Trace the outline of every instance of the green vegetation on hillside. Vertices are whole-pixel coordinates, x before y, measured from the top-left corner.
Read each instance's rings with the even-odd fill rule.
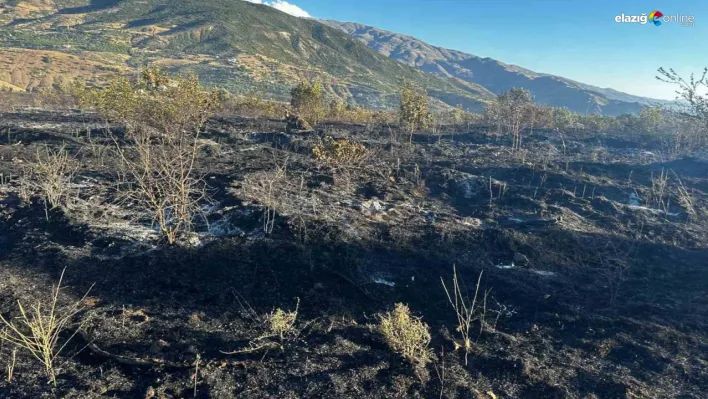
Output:
[[[29,21],[17,17],[11,30],[6,30],[0,37],[5,47],[27,48],[63,51],[108,52],[131,55],[128,65],[135,67],[144,66],[148,63],[160,63],[175,71],[193,71],[207,84],[224,87],[243,93],[256,89],[281,99],[292,84],[303,79],[319,78],[328,94],[374,107],[392,107],[396,102],[391,98],[403,79],[427,89],[430,95],[449,105],[463,104],[465,108],[481,110],[489,95],[478,87],[425,73],[380,55],[346,33],[314,20],[297,18],[269,7],[243,1],[219,0],[117,0],[61,3],[59,12],[45,11],[45,16]],[[245,56],[256,57],[243,61]]]
[[[62,30],[48,31],[43,32],[41,31],[17,29],[0,30],[0,42],[3,47],[8,47],[59,51],[80,50],[95,52],[105,52],[121,54],[129,54],[130,48],[127,44],[119,43],[112,39],[112,32],[90,32]]]

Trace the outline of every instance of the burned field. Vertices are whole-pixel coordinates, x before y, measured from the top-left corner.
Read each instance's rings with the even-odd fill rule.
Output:
[[[55,360],[57,384],[48,384],[44,366],[27,352],[0,342],[0,361],[10,374],[0,380],[0,397],[135,398],[334,397],[605,398],[702,398],[708,396],[708,243],[706,239],[708,172],[707,157],[672,157],[657,143],[577,131],[537,130],[524,136],[521,151],[510,151],[511,139],[485,127],[449,127],[437,135],[398,136],[391,128],[338,123],[321,123],[314,133],[285,133],[284,121],[233,117],[211,118],[200,137],[195,169],[207,185],[190,233],[181,235],[174,246],[162,242],[153,222],[122,196],[115,143],[121,132],[92,114],[35,112],[1,115],[5,129],[0,138],[0,312],[7,321],[19,316],[18,304],[51,303],[52,292],[64,270],[59,307],[80,302],[80,309],[58,340],[69,343]],[[377,326],[396,303],[404,303],[430,327],[430,354],[427,362],[412,362],[390,348]],[[28,165],[63,148],[70,160],[62,189],[66,207],[46,206],[37,185],[28,183]],[[478,299],[467,350],[461,347],[458,320],[442,283],[451,288],[455,269],[463,297]]]

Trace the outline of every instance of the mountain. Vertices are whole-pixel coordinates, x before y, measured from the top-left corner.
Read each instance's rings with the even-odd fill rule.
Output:
[[[0,84],[11,89],[33,89],[49,85],[70,77],[97,79],[112,73],[128,72],[149,62],[164,65],[174,71],[194,71],[208,84],[224,87],[236,93],[256,92],[282,99],[289,99],[289,88],[302,78],[318,78],[324,81],[328,94],[376,107],[394,106],[402,78],[427,88],[437,107],[461,104],[467,109],[481,110],[493,94],[481,86],[459,79],[428,74],[379,54],[346,33],[314,20],[294,17],[268,6],[237,0],[26,0],[0,3],[0,62]]]
[[[76,78],[98,82],[118,73],[130,73],[149,63],[161,64],[174,72],[194,72],[208,85],[223,87],[235,93],[247,93],[287,100],[290,88],[302,78],[317,78],[323,81],[329,96],[372,107],[394,107],[397,103],[397,92],[403,78],[426,88],[436,109],[459,105],[478,112],[499,93],[512,87],[525,87],[533,92],[538,102],[558,106],[565,106],[577,112],[595,112],[613,115],[625,112],[635,112],[650,100],[607,89],[602,89],[552,75],[542,74],[494,60],[430,45],[414,38],[358,24],[297,18],[265,5],[236,0],[0,0],[0,89],[31,91]]]
[[[489,58],[484,58],[458,51],[434,46],[412,37],[356,23],[332,21],[328,19],[327,24],[342,30],[382,54],[406,64],[442,77],[456,78],[484,87],[493,93],[498,94],[513,87],[522,87],[532,91],[537,102],[557,106],[563,106],[580,113],[601,113],[609,115],[638,112],[642,105],[669,102],[636,96],[609,89],[592,86],[554,75],[539,73],[517,66],[508,64]]]

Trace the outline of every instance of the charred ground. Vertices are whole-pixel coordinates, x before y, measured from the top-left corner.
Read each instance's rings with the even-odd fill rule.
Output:
[[[523,151],[511,154],[507,139],[484,127],[449,129],[438,136],[423,134],[392,141],[390,129],[344,124],[322,124],[316,133],[285,134],[282,121],[231,117],[213,118],[207,126],[198,160],[213,202],[204,206],[205,220],[180,246],[161,246],[153,229],[132,219],[130,208],[115,206],[115,159],[98,144],[110,144],[105,124],[92,114],[29,112],[1,115],[11,134],[0,136],[0,313],[16,317],[18,300],[28,303],[47,297],[65,267],[65,302],[81,297],[91,285],[85,327],[61,358],[57,386],[48,385],[41,366],[19,351],[13,382],[0,381],[0,397],[166,397],[193,397],[196,356],[201,355],[196,397],[388,397],[699,398],[707,396],[708,379],[706,201],[708,164],[704,158],[667,158],[660,144],[604,135],[538,130],[524,137]],[[80,164],[71,188],[77,194],[69,212],[49,211],[32,194],[27,202],[18,183],[24,166],[45,146],[65,146]],[[391,350],[370,325],[396,302],[406,303],[431,326],[435,362],[417,369]],[[450,281],[454,264],[470,294],[482,271],[481,290],[490,289],[488,324],[479,332],[467,365],[453,346],[456,322],[440,280]],[[261,351],[227,355],[245,348],[264,332],[261,316],[279,308],[294,310],[298,301],[297,336]],[[369,152],[365,161],[355,166],[332,167],[312,159],[312,147],[325,135],[362,143]],[[272,233],[265,234],[258,185],[270,181],[277,204]],[[659,200],[651,182],[669,171],[668,187]],[[679,200],[680,186],[693,196],[695,213]],[[11,357],[12,347],[0,345],[2,363]]]

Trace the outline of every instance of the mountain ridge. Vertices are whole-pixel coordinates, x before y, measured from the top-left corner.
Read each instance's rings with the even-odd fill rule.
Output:
[[[255,93],[286,100],[291,87],[300,80],[314,78],[322,80],[329,95],[376,108],[395,106],[398,89],[402,80],[406,78],[427,89],[435,108],[459,105],[480,112],[493,94],[473,83],[430,75],[381,55],[347,34],[315,20],[294,17],[268,6],[237,0],[67,0],[58,4],[42,0],[33,0],[33,13],[19,12],[16,5],[8,5],[0,16],[0,45],[5,49],[29,49],[37,51],[57,51],[71,55],[79,70],[86,70],[86,65],[77,65],[89,56],[106,58],[107,67],[130,70],[149,63],[161,64],[176,72],[195,72],[208,85],[224,87],[235,93]],[[31,88],[49,85],[46,76],[62,77],[67,68],[55,71],[56,63],[27,63],[24,71],[13,65],[0,65],[0,81],[6,81],[6,86]]]
[[[555,106],[565,106],[576,112],[584,113],[593,112],[615,115],[627,112],[636,112],[644,105],[671,103],[669,101],[646,98],[625,93],[609,88],[602,88],[552,74],[535,72],[529,69],[489,58],[429,44],[415,37],[378,28],[359,23],[327,20],[323,22],[342,30],[365,43],[371,48],[383,54],[406,64],[440,76],[457,77],[463,80],[481,85],[493,93],[498,94],[513,87],[521,87],[531,90],[538,102]]]
[[[529,88],[541,103],[567,107],[579,113],[595,112],[613,115],[625,112],[637,112],[641,106],[633,97],[608,89],[587,90],[589,86],[556,76],[541,74],[516,66],[454,50],[433,46],[412,37],[357,24],[294,17],[266,5],[237,0],[12,0],[0,5],[0,62],[0,88],[29,91],[53,85],[70,78],[97,80],[113,73],[128,73],[149,63],[158,63],[175,72],[195,72],[206,85],[223,87],[235,93],[260,95],[287,101],[289,89],[300,80],[317,78],[323,81],[328,96],[375,108],[391,108],[397,105],[397,92],[403,78],[427,89],[434,110],[459,105],[468,110],[479,112],[502,91],[517,86]]]

